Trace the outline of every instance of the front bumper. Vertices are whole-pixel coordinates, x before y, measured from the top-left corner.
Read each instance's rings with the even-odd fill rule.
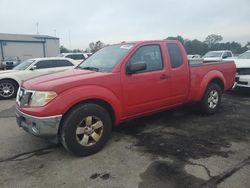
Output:
[[[235,87],[241,87],[250,88],[250,76],[248,75],[237,75],[235,79]]]
[[[8,62],[10,63],[3,62],[3,68],[7,69],[11,69],[15,67],[18,63],[14,62]]]
[[[62,116],[62,115],[51,116],[45,117],[38,117],[29,115],[24,113],[17,109],[16,112],[16,118],[17,124],[29,133],[34,135],[37,136],[49,139],[55,142],[58,142],[57,136],[60,123]]]

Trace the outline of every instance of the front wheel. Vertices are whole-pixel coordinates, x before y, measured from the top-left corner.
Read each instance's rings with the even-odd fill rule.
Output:
[[[201,109],[203,113],[208,114],[214,114],[218,109],[220,105],[221,101],[222,91],[221,87],[217,84],[216,83],[213,83],[209,84],[201,101]]]
[[[112,122],[109,113],[102,107],[98,105],[94,104],[81,104],[71,110],[66,116],[63,120],[61,125],[60,136],[62,145],[69,151],[75,155],[80,156],[85,156],[93,154],[97,152],[102,149],[102,148],[108,140],[110,136],[112,128]]]

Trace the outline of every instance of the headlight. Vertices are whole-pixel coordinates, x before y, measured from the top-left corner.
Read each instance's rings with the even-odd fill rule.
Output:
[[[39,106],[44,106],[54,99],[57,95],[55,92],[51,91],[35,91],[32,95],[31,99],[30,100],[29,106],[36,107],[34,106],[41,107]]]

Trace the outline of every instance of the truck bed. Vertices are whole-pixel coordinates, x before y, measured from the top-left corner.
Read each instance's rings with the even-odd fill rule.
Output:
[[[234,83],[235,78],[236,77],[231,75],[236,75],[235,69],[235,65],[234,61],[221,61],[205,63],[201,61],[202,62],[196,63],[189,63],[190,71],[190,88],[189,101],[199,101],[203,95],[200,90],[204,87],[204,81],[208,75],[217,74],[221,75],[220,80],[222,77],[224,82],[223,85],[224,85],[223,90],[225,91],[231,88],[232,87],[232,83]]]

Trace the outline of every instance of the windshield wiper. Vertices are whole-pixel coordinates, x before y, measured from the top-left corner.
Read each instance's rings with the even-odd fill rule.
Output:
[[[92,67],[79,67],[80,69],[89,70],[97,71],[98,73],[99,69],[100,68]]]

